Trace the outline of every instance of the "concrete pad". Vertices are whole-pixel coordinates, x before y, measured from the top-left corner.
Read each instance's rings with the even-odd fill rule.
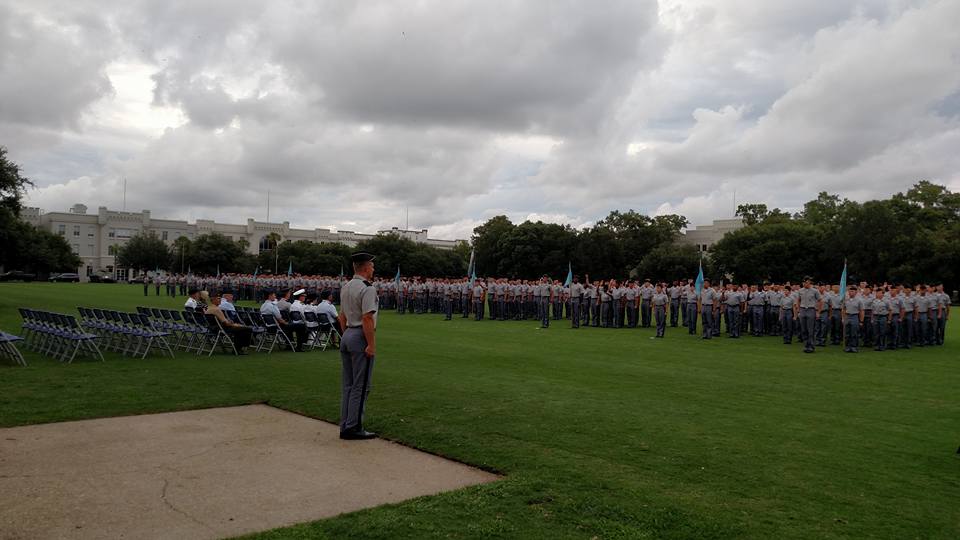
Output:
[[[0,539],[41,538],[171,538],[218,538],[265,530],[497,480],[498,476],[384,440],[339,441],[337,426],[263,405],[248,406],[91,420],[0,429]]]

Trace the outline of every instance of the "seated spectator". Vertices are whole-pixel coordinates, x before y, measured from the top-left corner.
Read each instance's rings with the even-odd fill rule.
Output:
[[[288,288],[287,290],[283,290],[277,299],[276,306],[280,312],[289,312],[291,305],[290,300],[291,292]]]
[[[221,300],[219,308],[224,311],[237,311],[233,303],[234,301],[234,296],[232,291],[228,290],[222,293]]]
[[[195,288],[190,288],[188,294],[188,298],[184,304],[184,308],[191,311],[195,310],[199,305],[198,299],[199,297],[199,290]]]
[[[306,329],[305,325],[294,325],[289,323],[286,319],[282,318],[280,308],[280,302],[273,291],[267,291],[265,300],[260,309],[261,314],[266,315],[272,315],[277,321],[281,329],[288,339],[292,341],[295,333],[296,335],[296,343],[301,344],[306,341]],[[295,344],[294,351],[303,349]],[[289,296],[289,290],[285,293]]]
[[[209,292],[205,290],[199,291],[199,298],[197,307],[195,309],[198,311],[205,312],[208,306],[211,305],[211,301]]]
[[[321,301],[316,310],[318,314],[324,314],[329,321],[340,334],[342,330],[339,326],[338,313],[336,308],[333,303],[333,292],[330,290],[323,290],[320,295]]]
[[[242,355],[246,355],[246,348],[250,345],[252,333],[252,329],[250,327],[230,321],[225,315],[220,307],[222,300],[221,296],[215,292],[211,297],[212,304],[207,308],[206,313],[212,315],[217,318],[224,330],[230,337],[233,341],[238,353]]]

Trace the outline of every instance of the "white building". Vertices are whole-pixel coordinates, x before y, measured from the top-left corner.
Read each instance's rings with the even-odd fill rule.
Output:
[[[138,212],[115,211],[101,206],[96,214],[88,214],[86,205],[76,204],[67,212],[45,212],[33,207],[24,208],[20,215],[25,221],[64,237],[83,262],[77,271],[82,277],[96,273],[111,273],[119,279],[128,279],[127,269],[116,267],[115,260],[116,248],[137,234],[153,234],[171,246],[177,238],[184,237],[192,240],[197,236],[217,232],[233,240],[247,240],[248,252],[254,255],[274,247],[266,237],[272,233],[280,234],[281,241],[303,241],[339,243],[354,247],[359,241],[372,238],[376,235],[341,230],[336,232],[324,228],[306,229],[291,228],[289,222],[275,223],[247,219],[246,224],[227,224],[198,219],[192,224],[186,221],[153,218],[149,209]],[[452,249],[461,241],[429,239],[426,230],[405,230],[394,228],[378,232],[382,234],[396,234],[420,243],[443,249]]]
[[[711,247],[728,233],[741,229],[745,226],[741,217],[734,217],[736,218],[714,220],[711,225],[703,225],[697,226],[693,229],[688,229],[681,238],[681,241],[697,246],[699,252],[709,252]]]

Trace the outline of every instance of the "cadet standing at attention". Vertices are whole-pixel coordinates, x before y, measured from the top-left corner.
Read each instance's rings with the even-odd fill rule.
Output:
[[[805,276],[802,288],[798,292],[798,303],[797,311],[799,316],[801,327],[801,339],[803,340],[805,353],[813,353],[815,350],[815,325],[818,314],[822,308],[822,296],[819,290],[812,286],[812,278]]]
[[[570,305],[572,328],[579,328],[581,317],[581,298],[584,292],[582,287],[579,282],[579,276],[574,276],[570,288]]]
[[[656,325],[656,338],[663,338],[666,326],[666,312],[667,306],[670,301],[669,297],[665,292],[661,284],[657,284],[655,291],[651,299]]]
[[[863,302],[858,293],[856,286],[851,286],[848,290],[848,296],[844,300],[842,310],[844,317],[844,331],[846,338],[846,342],[844,352],[854,353],[858,352],[860,324],[862,324],[864,315],[863,306]]]
[[[376,348],[375,335],[377,321],[378,303],[377,291],[371,282],[374,270],[374,256],[365,252],[358,252],[351,256],[354,272],[353,278],[341,290],[341,310],[338,317],[340,325],[344,330],[340,346],[342,366],[342,389],[340,431],[340,439],[357,440],[376,438],[376,434],[364,430],[362,425],[366,398],[369,393]]]
[[[698,299],[697,307],[701,314],[702,320],[703,332],[702,339],[712,339],[714,309],[713,303],[718,299],[716,293],[710,286],[710,280],[704,280],[702,290]],[[694,317],[691,329],[695,323],[696,317]]]

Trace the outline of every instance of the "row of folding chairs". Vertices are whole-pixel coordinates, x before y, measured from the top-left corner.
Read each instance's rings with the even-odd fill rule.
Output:
[[[186,309],[179,311],[150,307],[137,307],[138,312],[149,317],[156,327],[172,333],[177,338],[175,347],[185,351],[210,356],[216,349],[235,354],[239,353],[228,329],[214,316],[198,311]],[[237,311],[226,310],[225,314],[232,322],[249,327],[252,333],[251,347],[254,351],[270,353],[278,346],[293,347],[287,335],[282,332],[276,320],[271,315],[261,315],[258,311],[244,308]]]
[[[23,342],[30,349],[44,355],[51,356],[62,362],[70,363],[79,355],[98,357],[103,362],[103,356],[97,343],[98,335],[87,331],[80,325],[75,316],[25,308],[18,308],[23,320],[22,327],[24,333]]]
[[[335,341],[339,342],[340,335],[332,321],[328,319],[327,315],[313,312],[301,312],[294,310],[281,312],[282,317],[291,324],[303,324],[307,333],[307,337],[304,347],[310,350],[320,348],[322,352]],[[260,316],[260,312],[254,308],[238,307],[237,312],[241,318],[246,314],[254,316]],[[264,315],[272,320],[272,316]]]
[[[140,313],[128,313],[119,311],[95,308],[77,307],[81,317],[81,325],[89,331],[99,337],[105,349],[134,357],[145,358],[153,350],[157,350],[174,358],[174,353],[167,339],[171,334],[166,331],[155,328],[150,318]]]
[[[16,346],[17,342],[23,341],[23,338],[19,336],[0,331],[0,358],[5,358],[19,365],[26,366],[27,364],[24,358]]]

